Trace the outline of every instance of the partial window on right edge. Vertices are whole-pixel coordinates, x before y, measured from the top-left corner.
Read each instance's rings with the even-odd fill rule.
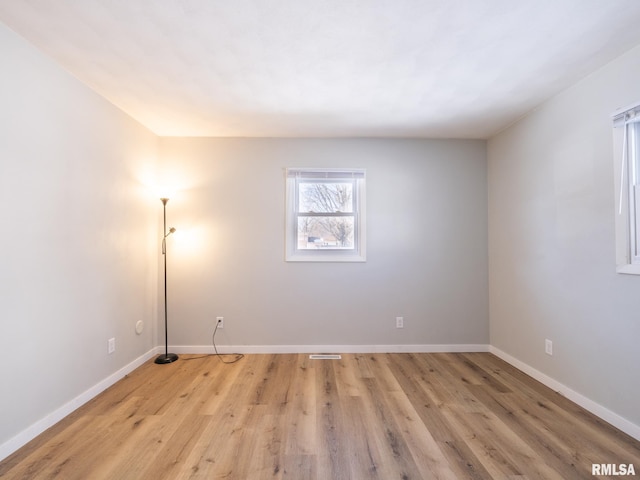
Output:
[[[618,273],[633,274],[640,274],[640,103],[630,107],[620,110],[613,115],[614,135],[614,170],[616,181],[616,260]]]

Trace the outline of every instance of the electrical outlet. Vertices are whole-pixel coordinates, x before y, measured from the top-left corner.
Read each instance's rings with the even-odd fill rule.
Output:
[[[404,324],[404,322],[403,317],[396,317],[396,328],[400,329],[403,328]]]
[[[551,340],[547,339],[545,339],[545,353],[552,356],[553,354],[553,344]]]
[[[114,353],[116,349],[115,338],[112,338],[108,340],[108,354],[112,354]]]
[[[216,317],[217,328],[221,329],[224,328],[224,317]]]

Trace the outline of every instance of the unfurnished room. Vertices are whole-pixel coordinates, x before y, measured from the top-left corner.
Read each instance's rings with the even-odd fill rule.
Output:
[[[640,478],[640,0],[0,0],[0,96],[1,314],[0,479],[296,479],[573,479]]]

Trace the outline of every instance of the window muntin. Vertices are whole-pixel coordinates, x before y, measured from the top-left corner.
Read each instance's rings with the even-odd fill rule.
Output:
[[[287,169],[287,241],[286,256],[287,261],[364,261],[364,186],[365,174],[364,170]]]

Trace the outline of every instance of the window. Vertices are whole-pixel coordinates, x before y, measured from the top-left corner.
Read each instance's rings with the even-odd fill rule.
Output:
[[[616,255],[617,269],[618,273],[640,274],[640,104],[639,104],[614,114],[614,131],[616,187],[617,198],[616,231]]]
[[[365,261],[365,171],[361,169],[340,170],[336,169],[292,169],[286,170],[287,196],[287,206],[286,261]]]

